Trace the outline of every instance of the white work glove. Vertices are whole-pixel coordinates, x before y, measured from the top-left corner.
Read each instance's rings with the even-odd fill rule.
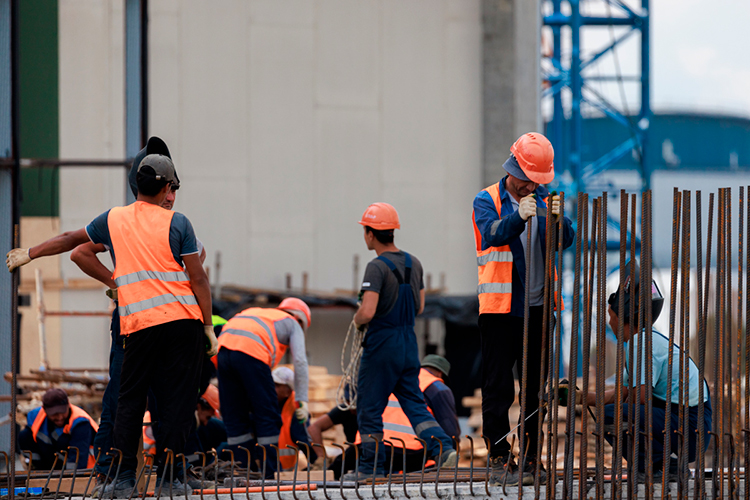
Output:
[[[532,216],[536,215],[537,209],[536,203],[536,199],[534,195],[530,195],[523,198],[520,201],[518,210],[519,214],[524,221],[526,221]]]
[[[560,214],[560,197],[559,195],[555,195],[551,197],[551,211],[552,215],[557,216],[561,215]]]
[[[212,357],[217,354],[218,350],[218,341],[215,335],[213,325],[204,325],[204,333],[207,339],[206,355],[209,357]]]
[[[299,401],[298,403],[299,407],[295,411],[295,417],[299,422],[304,424],[308,420],[309,416],[308,403],[304,401]]]
[[[31,259],[29,255],[29,249],[20,248],[16,248],[7,253],[6,258],[6,263],[9,271],[12,272],[17,268],[29,263]]]

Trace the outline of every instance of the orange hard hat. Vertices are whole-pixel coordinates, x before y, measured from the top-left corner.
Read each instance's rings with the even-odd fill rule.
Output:
[[[510,150],[517,160],[520,167],[528,179],[537,184],[549,184],[554,178],[554,150],[549,140],[542,134],[531,132],[523,135],[513,144]]]
[[[311,323],[311,311],[307,304],[299,298],[292,297],[284,298],[277,308],[294,315],[304,323],[303,327],[306,331],[308,329]]]
[[[382,202],[378,202],[370,205],[365,211],[359,223],[364,226],[368,226],[376,230],[400,229],[399,217],[395,208],[390,204]]]
[[[220,411],[220,405],[219,392],[217,387],[213,384],[209,384],[205,392],[201,397],[203,399],[216,411]]]

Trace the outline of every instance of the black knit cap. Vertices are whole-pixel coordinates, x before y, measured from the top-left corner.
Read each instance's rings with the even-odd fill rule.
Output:
[[[69,404],[68,397],[64,390],[57,388],[50,388],[44,395],[42,399],[42,405],[45,411],[49,416],[67,411]]]

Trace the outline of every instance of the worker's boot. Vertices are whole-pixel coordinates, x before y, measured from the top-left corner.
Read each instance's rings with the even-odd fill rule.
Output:
[[[341,481],[348,482],[360,482],[372,479],[382,478],[386,476],[380,474],[374,474],[370,471],[371,472],[364,472],[360,470],[359,472],[350,472],[345,474],[341,477]]]
[[[523,472],[523,485],[530,485],[534,484],[534,480],[536,472],[537,464],[537,459],[527,457],[524,463]],[[547,474],[542,463],[539,463],[539,475],[540,483],[545,483],[547,479]]]
[[[441,467],[445,467],[452,468],[456,467],[458,462],[458,456],[456,450],[451,449],[449,450],[445,450],[442,454],[439,461]]]
[[[171,497],[174,496],[188,496],[192,494],[192,487],[176,478],[171,482],[165,479],[163,486],[161,484],[161,478],[157,478],[154,491],[158,492],[161,486],[161,495],[166,497],[167,495]]]
[[[489,457],[491,468],[489,483],[490,486],[517,486],[519,481],[519,470],[512,456],[508,457],[503,456],[490,458]]]
[[[129,478],[118,478],[117,482],[112,482],[106,485],[101,491],[100,498],[107,498],[126,499],[131,498],[131,494],[135,497],[139,492],[132,492],[136,487],[135,477]]]
[[[95,481],[95,485],[92,491],[92,498],[98,498],[101,496],[101,492],[105,486],[111,482],[111,477],[108,481],[106,475],[101,473],[97,473]]]

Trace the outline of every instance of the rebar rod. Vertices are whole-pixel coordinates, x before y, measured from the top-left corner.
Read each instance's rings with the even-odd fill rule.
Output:
[[[735,424],[732,430],[735,441],[739,447],[741,432],[741,391],[742,379],[741,375],[742,359],[742,345],[743,323],[742,319],[743,309],[743,253],[744,249],[743,245],[744,227],[743,207],[744,203],[744,187],[740,185],[739,189],[738,212],[738,258],[737,299],[737,333],[735,338],[736,350],[736,368],[735,387],[731,390],[736,391],[734,397],[735,407],[732,413]],[[739,454],[737,454],[732,464],[732,471],[733,481],[739,494],[740,477]]]
[[[708,224],[706,254],[706,279],[703,281],[702,266],[703,253],[702,232],[702,197],[700,189],[696,193],[696,246],[698,319],[698,370],[699,390],[698,413],[698,451],[696,465],[696,479],[694,483],[694,499],[703,500],[705,496],[705,429],[703,424],[705,415],[704,392],[705,350],[708,295],[710,279],[711,232],[712,226],[713,204],[713,193],[710,193],[709,201]]]
[[[637,438],[640,434],[635,415],[636,411],[636,395],[635,390],[636,376],[634,370],[635,364],[634,343],[631,339],[628,343],[628,368],[629,372],[628,395],[628,431],[630,438],[627,452],[629,456],[628,465],[628,499],[637,498],[637,482],[635,477],[637,469]],[[637,195],[633,194],[631,198],[631,235],[629,277],[629,283],[635,283],[636,249],[637,211]],[[629,317],[631,321],[630,328],[632,329],[635,316],[635,302],[631,297],[629,311]]]
[[[557,237],[556,224],[553,224],[547,236],[549,251],[545,257],[545,263],[550,291],[547,297],[547,315],[544,328],[547,332],[546,341],[543,348],[546,352],[545,363],[540,363],[540,384],[545,388],[546,394],[545,398],[549,405],[554,397],[553,392],[553,383],[545,384],[546,375],[554,376],[554,363],[556,352],[554,307],[555,309],[555,280],[556,276],[555,269],[555,251],[557,247]],[[552,453],[552,442],[556,437],[553,432],[553,418],[550,416],[546,423],[547,449],[547,477],[545,483],[545,491],[547,496],[551,496],[551,473],[554,457]]]
[[[588,252],[589,241],[588,234],[588,195],[584,194],[586,208],[584,212],[583,261],[584,310],[582,340],[582,390],[584,397],[588,397],[590,365],[592,310],[594,271],[596,260],[596,241],[598,221],[598,200],[594,199],[592,203],[591,226],[591,237],[590,260]],[[587,412],[582,412],[581,429],[581,446],[579,462],[580,477],[579,482],[579,500],[583,500],[586,496],[588,477],[587,457],[588,451],[588,416]],[[588,400],[584,404],[588,406]]]
[[[746,266],[746,294],[745,315],[744,357],[745,361],[744,366],[744,414],[745,416],[743,433],[744,455],[744,473],[745,477],[744,484],[744,500],[750,500],[750,488],[748,488],[748,471],[750,467],[750,344],[749,340],[750,334],[750,186],[748,186],[748,195],[746,203],[746,222],[748,226],[746,233],[747,237]]]
[[[714,436],[719,436],[714,439],[712,478],[712,499],[720,498],[723,487],[723,480],[721,476],[721,454],[723,450],[720,428],[721,424],[721,405],[722,399],[720,374],[721,370],[720,353],[721,335],[723,324],[722,312],[723,274],[724,252],[724,234],[725,224],[724,213],[725,209],[724,190],[719,188],[717,208],[718,215],[717,222],[717,253],[716,257],[717,261],[714,321],[714,378],[715,416],[713,423]]]
[[[643,309],[643,300],[638,300],[638,310],[635,312],[635,303],[632,299],[634,295],[631,298],[631,312],[630,321],[631,343],[637,344],[636,367],[633,372],[633,377],[635,378],[633,407],[634,419],[634,442],[632,455],[634,464],[634,475],[640,474],[640,443],[642,436],[642,429],[640,420],[641,408],[640,398],[641,386],[645,377],[644,361],[645,341],[645,335],[640,335],[643,331],[644,318]],[[644,241],[645,231],[645,218],[643,213],[645,209],[646,197],[644,192],[641,198],[641,259],[638,278],[639,283],[643,283],[643,271],[646,264],[644,258],[647,242]],[[636,290],[631,286],[631,294],[635,294]],[[643,288],[641,284],[637,293]],[[636,481],[634,488],[638,488]],[[634,284],[635,280],[630,282]]]
[[[527,394],[528,351],[529,331],[530,270],[531,263],[532,233],[532,217],[530,217],[526,224],[526,240],[527,242],[525,256],[524,305],[523,336],[521,382],[520,380],[521,387],[519,400],[520,410],[520,420],[521,424],[519,434],[519,456],[523,456],[526,443],[525,438],[525,426]],[[518,500],[522,500],[523,494],[523,481],[519,479],[518,490]],[[518,465],[522,471],[524,464],[522,463]]]
[[[678,189],[674,187],[673,199],[672,237],[670,287],[669,331],[668,335],[669,351],[671,354],[674,344],[676,307],[677,301],[677,269],[679,254],[679,250],[681,210],[681,197]],[[671,450],[671,404],[666,404],[665,412],[664,450]],[[668,475],[671,453],[665,452],[663,460],[662,498],[669,498],[669,488]],[[673,356],[669,355],[667,366],[667,379],[671,381],[673,373]],[[671,382],[666,386],[666,400],[671,403]]]
[[[679,339],[678,380],[678,428],[677,435],[681,437],[678,443],[677,460],[679,473],[677,494],[679,499],[683,493],[683,488],[681,475],[683,463],[683,456],[682,451],[685,446],[687,431],[684,426],[684,379],[685,375],[684,371],[685,367],[684,351],[685,339],[685,311],[689,304],[686,304],[685,295],[685,261],[687,209],[687,190],[683,193],[683,200],[681,230],[682,236],[680,245],[681,249],[680,274],[681,296],[679,304],[680,310]]]
[[[682,386],[683,394],[683,429],[684,433],[682,453],[682,466],[680,470],[680,479],[678,487],[678,497],[688,497],[688,473],[690,430],[689,416],[690,398],[690,304],[691,259],[692,245],[692,235],[691,231],[692,215],[691,192],[687,190],[683,203],[686,216],[685,224],[684,253],[683,258],[685,262],[683,284],[684,289],[683,300],[685,305],[684,320],[684,343],[682,347],[684,362],[684,377]]]
[[[644,193],[643,209],[645,224],[644,236],[646,241],[645,252],[642,247],[642,254],[645,258],[646,264],[642,269],[643,278],[641,282],[642,300],[641,304],[644,311],[644,322],[646,338],[646,378],[644,382],[646,387],[646,455],[646,481],[645,496],[646,500],[653,498],[653,386],[653,354],[652,317],[651,299],[652,295],[652,258],[651,197],[652,192],[649,190]]]
[[[624,291],[626,275],[627,224],[628,218],[628,196],[623,188],[620,192],[620,233],[619,256],[619,290],[620,288],[618,307],[618,333],[616,341],[615,401],[615,441],[613,468],[614,487],[612,489],[612,498],[617,500],[621,499],[623,442],[622,437],[622,420],[623,416],[622,407],[623,395],[622,390],[623,386],[624,340],[623,336],[624,330],[624,318],[625,296]]]
[[[552,396],[547,403],[551,405],[551,418],[554,428],[553,439],[548,442],[548,454],[552,456],[552,463],[547,475],[547,486],[548,492],[547,499],[556,499],[558,435],[559,437],[558,400],[560,362],[562,351],[562,311],[563,307],[562,290],[562,283],[564,271],[563,266],[564,232],[565,192],[560,192],[560,207],[556,222],[557,230],[557,264],[555,272],[556,282],[555,305],[555,342],[553,371],[550,375],[551,379]],[[541,410],[538,417],[540,425],[543,415]]]
[[[573,499],[575,439],[576,435],[575,426],[575,412],[578,365],[580,300],[581,258],[583,227],[583,212],[589,208],[584,203],[584,194],[579,192],[577,196],[576,213],[577,218],[576,235],[576,245],[574,269],[573,290],[572,318],[568,372],[569,385],[566,412],[566,418],[565,439],[566,437],[563,498],[569,500]]]
[[[727,206],[726,210],[727,224],[727,238],[726,289],[725,296],[726,320],[724,336],[725,376],[723,387],[726,394],[725,399],[725,411],[726,420],[722,435],[722,439],[726,436],[732,441],[731,433],[733,428],[732,402],[733,398],[732,383],[732,353],[733,307],[732,284],[732,227],[731,188],[727,188]],[[726,475],[728,482],[728,494],[730,498],[734,498],[734,484],[732,470],[733,447],[730,443],[730,453],[727,458],[727,470]]]
[[[607,195],[605,191],[601,197],[601,202],[599,216],[599,234],[597,250],[599,255],[597,278],[597,372],[596,381],[597,393],[596,416],[596,441],[597,445],[596,462],[596,488],[597,498],[604,498],[604,490],[604,402],[606,357],[605,317],[604,306],[606,302],[604,297],[605,293],[607,266],[606,266],[607,224]]]

